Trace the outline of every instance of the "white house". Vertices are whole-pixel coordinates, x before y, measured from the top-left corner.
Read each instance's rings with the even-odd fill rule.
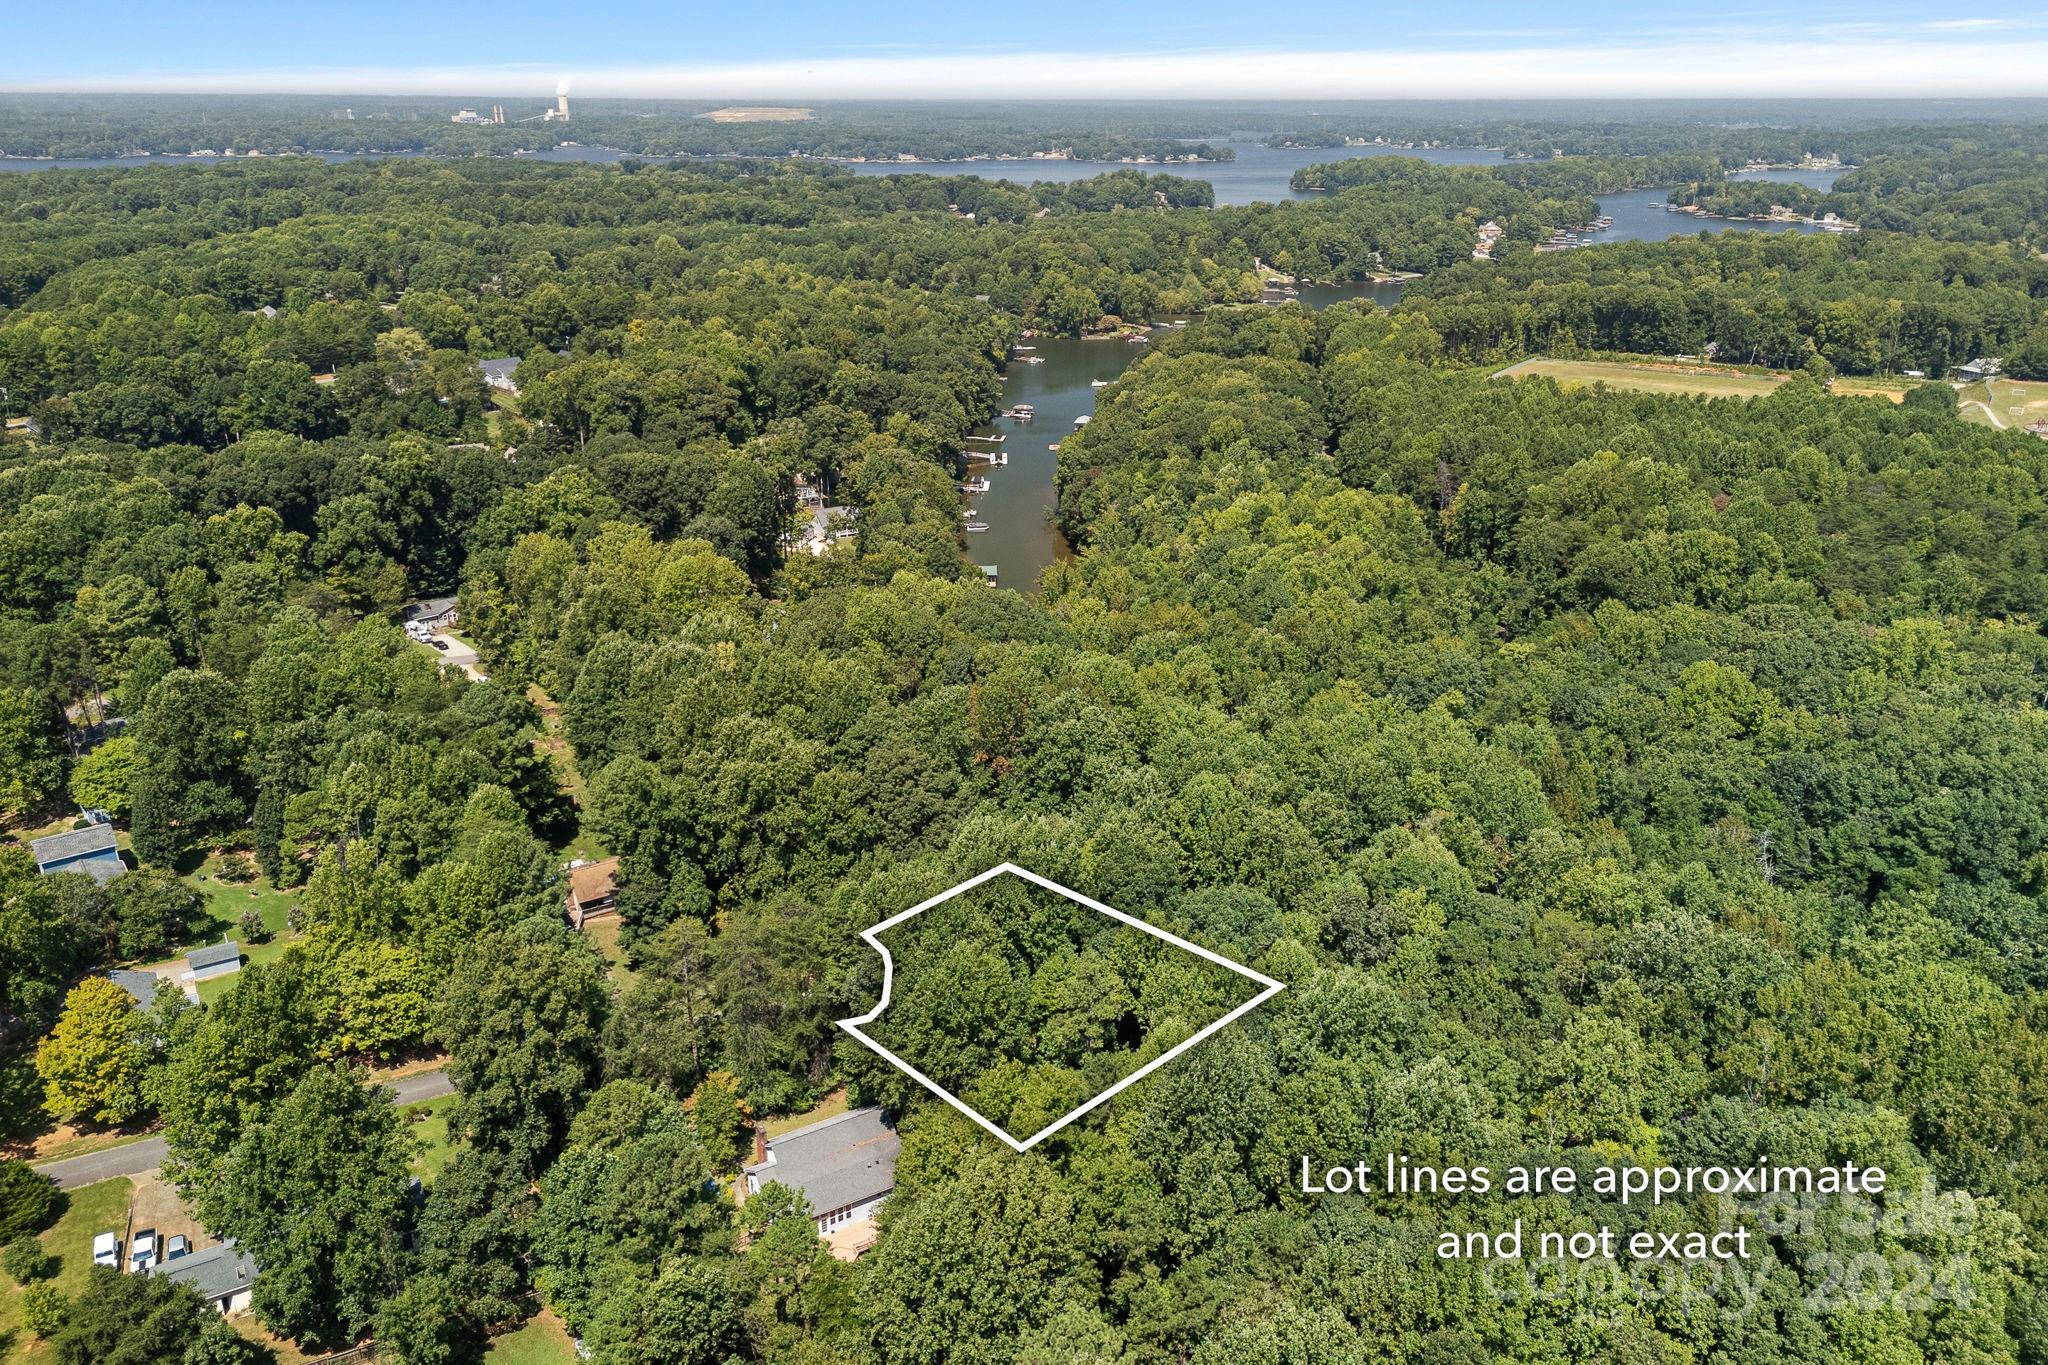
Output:
[[[801,1194],[811,1206],[813,1221],[822,1235],[857,1221],[872,1218],[893,1187],[893,1170],[901,1146],[896,1132],[883,1121],[881,1109],[870,1108],[851,1111],[764,1141],[757,1133],[755,1162],[744,1167],[747,1192],[752,1195],[772,1180]]]
[[[254,1261],[230,1240],[215,1246],[157,1264],[148,1273],[191,1286],[214,1311],[225,1314],[239,1313],[249,1309],[254,1284],[260,1272]]]

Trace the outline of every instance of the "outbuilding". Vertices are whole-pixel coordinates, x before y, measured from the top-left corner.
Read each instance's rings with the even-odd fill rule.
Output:
[[[616,898],[619,861],[616,857],[574,864],[569,870],[566,903],[567,916],[571,925],[579,929],[592,920],[615,918],[618,913]]]
[[[196,949],[187,954],[186,961],[189,974],[194,983],[238,973],[241,969],[241,951],[238,942],[230,940]]]

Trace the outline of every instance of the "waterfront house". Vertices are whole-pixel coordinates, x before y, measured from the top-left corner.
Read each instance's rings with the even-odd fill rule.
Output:
[[[754,1162],[744,1167],[746,1190],[751,1196],[767,1183],[776,1182],[802,1195],[809,1205],[817,1231],[824,1236],[872,1219],[893,1186],[893,1171],[901,1147],[896,1132],[884,1122],[880,1108],[857,1109],[768,1140],[757,1130]]]
[[[89,876],[103,885],[129,870],[118,852],[115,830],[107,823],[93,823],[85,828],[52,835],[31,841],[31,849],[38,872],[44,875],[79,873]]]

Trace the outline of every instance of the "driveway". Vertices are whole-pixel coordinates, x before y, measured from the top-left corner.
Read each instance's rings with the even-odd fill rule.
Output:
[[[478,668],[478,654],[472,647],[444,632],[431,636],[434,642],[445,645],[445,649],[435,649],[431,643],[427,647],[438,656],[442,662],[459,667],[472,680],[481,682],[488,679]]]
[[[61,1190],[76,1188],[119,1176],[134,1176],[159,1167],[167,1152],[167,1144],[162,1137],[150,1137],[135,1142],[89,1154],[38,1164],[35,1169],[54,1180]],[[394,1105],[419,1103],[453,1094],[456,1090],[445,1068],[410,1075],[388,1083]]]

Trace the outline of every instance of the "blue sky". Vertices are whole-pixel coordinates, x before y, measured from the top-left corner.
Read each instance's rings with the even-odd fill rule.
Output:
[[[599,2],[372,0],[341,6],[226,0],[192,6],[88,1],[16,4],[0,37],[0,88],[510,93],[566,80],[588,95],[823,98],[870,96],[1416,97],[1422,95],[2031,95],[2047,90],[2048,18],[2038,4],[1815,3],[1700,5],[1682,9],[1620,0],[1498,0],[1392,5],[1272,0],[1250,5],[1209,0],[1041,0],[1027,5],[905,0],[885,5],[839,3],[663,4],[650,0]]]

